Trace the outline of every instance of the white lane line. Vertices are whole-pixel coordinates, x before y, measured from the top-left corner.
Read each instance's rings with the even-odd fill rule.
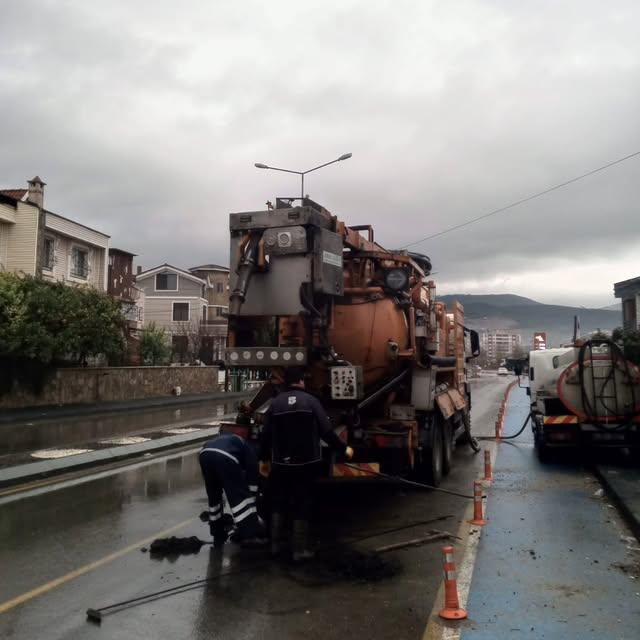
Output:
[[[467,523],[473,516],[473,503],[471,502],[465,511],[463,519],[457,534],[462,540],[466,540],[463,557],[461,563],[456,563],[458,591],[460,606],[466,609],[468,601],[473,574],[475,566],[482,529]],[[465,627],[464,623],[443,621],[438,614],[444,604],[444,586],[441,582],[422,640],[459,640]],[[491,453],[492,465],[494,473],[494,484],[497,464],[497,456],[499,448],[494,441],[486,441],[486,446]],[[484,506],[486,515],[489,500],[487,496]],[[489,489],[485,487],[485,492],[489,497]]]
[[[463,558],[461,562],[457,567],[457,580],[459,597],[462,608],[466,608],[468,600],[473,573],[477,557],[478,548],[481,534],[481,529],[472,526],[469,531],[468,540]],[[461,636],[461,628],[459,627],[443,627],[442,640],[458,640]]]

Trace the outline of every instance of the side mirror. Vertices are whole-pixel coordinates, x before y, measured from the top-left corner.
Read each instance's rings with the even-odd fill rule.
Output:
[[[531,395],[531,391],[530,387],[526,387],[526,394],[530,397]]]
[[[464,330],[466,334],[468,334],[471,352],[471,356],[466,358],[467,360],[480,356],[480,344],[479,335],[476,331],[469,329],[465,327]]]

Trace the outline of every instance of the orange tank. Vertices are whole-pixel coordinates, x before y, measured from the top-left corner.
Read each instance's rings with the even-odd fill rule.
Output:
[[[389,357],[388,340],[398,343],[400,350],[407,348],[409,343],[408,327],[405,315],[395,302],[389,298],[360,302],[358,298],[353,298],[354,304],[335,306],[332,326],[329,331],[329,340],[340,357],[352,363],[363,365],[363,379],[365,387],[376,383],[388,376],[393,369],[394,360]]]

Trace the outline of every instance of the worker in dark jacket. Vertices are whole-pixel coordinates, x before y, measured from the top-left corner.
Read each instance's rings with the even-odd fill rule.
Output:
[[[334,450],[349,459],[353,456],[353,450],[342,442],[333,430],[330,420],[318,399],[305,391],[304,369],[293,367],[285,371],[285,382],[287,389],[274,398],[265,416],[259,455],[261,474],[269,475],[272,504],[271,525],[271,538],[272,552],[275,556],[281,552],[284,536],[284,520],[287,515],[293,520],[293,560],[298,561],[313,557],[309,545],[309,523],[311,514],[313,485],[321,469],[321,439]]]
[[[267,543],[264,530],[257,513],[256,500],[258,489],[258,464],[256,455],[251,445],[237,434],[223,434],[205,443],[200,453],[199,458],[209,502],[209,523],[211,534],[214,539],[214,546],[220,546],[226,541],[227,535],[223,523],[223,489],[228,501],[239,541],[244,546],[260,546]]]

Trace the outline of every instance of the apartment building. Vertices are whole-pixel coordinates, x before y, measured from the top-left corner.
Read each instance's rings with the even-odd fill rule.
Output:
[[[498,361],[513,353],[514,349],[522,346],[522,338],[520,334],[507,330],[496,329],[492,330],[484,329],[480,331],[480,339],[481,353],[485,354],[488,361],[491,362]]]
[[[143,327],[144,317],[144,302],[145,298],[144,291],[136,286],[133,261],[136,254],[120,249],[111,247],[108,253],[108,266],[107,293],[121,303],[122,312],[128,323],[130,330],[137,331]]]
[[[205,362],[209,363],[223,358],[223,351],[226,346],[228,327],[227,315],[229,304],[229,268],[213,263],[190,268],[189,272],[206,281],[205,293],[207,301],[206,317],[203,322],[205,326],[203,341],[202,357]]]

